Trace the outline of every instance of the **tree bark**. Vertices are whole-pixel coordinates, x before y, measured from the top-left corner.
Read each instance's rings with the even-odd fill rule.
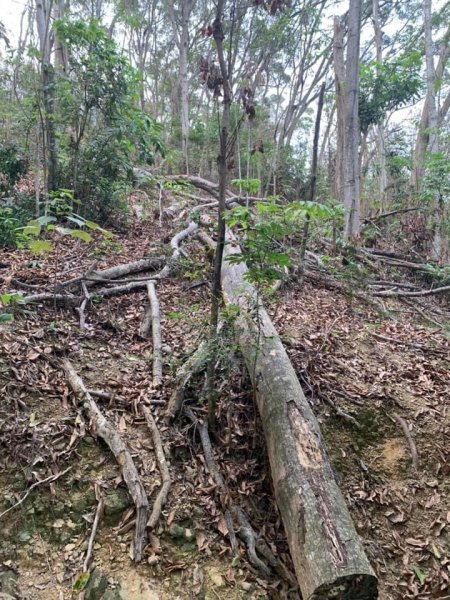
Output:
[[[339,202],[344,203],[344,157],[345,147],[344,143],[345,127],[345,74],[344,51],[344,34],[342,24],[339,18],[335,16],[334,23],[333,56],[334,62],[336,103],[337,125],[336,155],[335,162],[334,195]]]
[[[222,268],[222,288],[226,304],[239,305],[240,311],[235,326],[237,341],[252,380],[266,440],[276,500],[281,513],[303,600],[317,600],[347,598],[370,600],[377,598],[377,581],[356,531],[341,492],[337,486],[316,419],[302,390],[296,375],[278,335],[267,313],[259,303],[258,294],[245,278],[247,267],[243,264],[234,265],[224,260]],[[223,259],[240,252],[233,236],[228,233]]]
[[[350,0],[350,6],[348,16],[348,36],[345,75],[345,83],[346,87],[345,94],[345,108],[344,171],[345,175],[344,190],[345,221],[344,230],[344,239],[349,240],[356,240],[360,233],[360,187],[359,156],[358,152],[360,132],[358,115],[359,71],[360,32],[361,24],[361,0]]]
[[[43,121],[44,159],[46,164],[45,175],[45,192],[56,190],[57,152],[54,118],[54,68],[51,62],[52,39],[50,34],[51,32],[51,10],[52,2],[47,0],[36,0],[36,20],[40,46],[41,72],[41,89],[44,110]]]

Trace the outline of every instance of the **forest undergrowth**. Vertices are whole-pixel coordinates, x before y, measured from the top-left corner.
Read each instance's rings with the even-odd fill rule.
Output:
[[[289,572],[293,570],[283,527],[273,499],[269,465],[251,387],[226,323],[234,317],[226,312],[219,366],[218,428],[212,438],[213,456],[231,496],[225,499],[207,465],[196,424],[182,415],[169,425],[164,410],[175,388],[177,370],[197,348],[208,332],[210,256],[194,236],[183,242],[183,253],[168,278],[157,282],[163,346],[163,384],[155,388],[152,376],[153,346],[140,335],[147,299],[145,289],[109,298],[91,292],[82,330],[79,307],[62,306],[59,301],[13,306],[14,322],[0,324],[0,448],[1,522],[0,577],[12,597],[49,600],[76,597],[99,502],[104,507],[90,558],[101,584],[84,590],[85,598],[298,598],[289,581],[272,571],[266,578],[249,562],[244,543],[232,551],[223,508],[234,502],[244,509],[254,529]],[[450,531],[448,372],[450,358],[448,304],[445,296],[410,298],[370,295],[371,291],[395,289],[383,281],[418,287],[419,273],[382,262],[367,255],[361,258],[367,275],[355,281],[344,257],[332,277],[312,273],[302,284],[289,280],[267,306],[321,427],[337,479],[380,582],[380,599],[449,599]],[[107,239],[95,238],[90,244],[66,236],[54,241],[51,253],[34,256],[27,250],[1,251],[1,286],[31,294],[65,279],[83,276],[95,264],[96,271],[150,256],[168,257],[167,242],[185,226],[181,219],[158,221],[134,219],[128,231]],[[126,442],[152,505],[162,482],[155,447],[141,410],[149,406],[160,431],[173,485],[157,526],[150,532],[142,563],[134,566],[129,555],[134,526],[134,511],[119,469],[106,445],[90,435],[90,424],[80,412],[60,362],[67,356],[102,410]],[[189,383],[183,400],[201,421],[207,414],[201,398],[205,378],[200,373]]]

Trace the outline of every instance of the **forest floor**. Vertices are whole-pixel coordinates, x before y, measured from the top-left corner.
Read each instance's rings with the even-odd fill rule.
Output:
[[[138,335],[147,300],[145,291],[108,299],[94,298],[81,331],[77,310],[50,305],[17,306],[13,323],[0,324],[0,591],[25,600],[56,600],[79,597],[72,587],[79,577],[99,497],[104,499],[105,509],[92,552],[98,582],[84,592],[86,599],[251,598],[298,598],[298,594],[275,576],[267,581],[248,564],[244,547],[237,558],[231,553],[219,493],[207,469],[195,427],[183,418],[166,427],[161,416],[174,388],[175,373],[208,333],[209,285],[193,285],[205,279],[211,264],[201,245],[193,238],[184,245],[187,254],[177,274],[156,284],[161,307],[164,350],[164,378],[162,388],[152,388],[152,343]],[[372,307],[353,297],[309,283],[288,285],[268,307],[321,426],[337,479],[379,579],[381,600],[450,598],[450,426],[449,411],[450,329],[427,324],[415,310],[393,298],[384,303],[391,316],[380,316]],[[213,441],[215,457],[232,496],[246,511],[255,530],[265,537],[277,557],[292,570],[287,543],[274,501],[263,437],[247,375],[232,350],[223,348],[220,372],[219,430]],[[133,509],[118,467],[108,448],[89,435],[89,424],[82,419],[58,360],[67,355],[88,387],[109,392],[110,400],[97,400],[102,412],[113,422],[130,449],[150,500],[154,500],[161,481],[152,440],[139,408],[143,404],[151,405],[170,465],[172,487],[159,524],[151,534],[142,563],[136,567],[129,556],[133,530]],[[36,257],[26,250],[1,252],[1,290],[10,290],[12,279],[39,286],[85,273],[95,259],[97,269],[165,252],[166,243],[183,224],[177,220],[160,229],[156,222],[136,221],[127,233],[90,244],[64,237],[55,242],[53,253]],[[409,437],[416,443],[418,466],[414,470]],[[187,400],[202,414],[195,390]],[[37,484],[52,475],[53,482]]]

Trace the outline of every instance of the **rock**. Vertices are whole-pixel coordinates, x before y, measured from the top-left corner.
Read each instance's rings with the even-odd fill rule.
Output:
[[[101,600],[108,587],[108,581],[105,575],[96,567],[92,572],[89,578],[88,582],[84,591],[85,593],[84,600]]]
[[[95,493],[91,488],[83,492],[79,491],[73,492],[70,497],[71,507],[72,511],[78,515],[81,515],[91,509],[95,503]]]
[[[211,567],[207,569],[207,573],[211,581],[216,587],[221,588],[225,587],[226,584],[224,579],[218,570],[215,567]]]
[[[118,588],[114,589],[108,590],[102,595],[101,600],[124,600],[124,597]]]
[[[104,520],[106,525],[113,526],[117,525],[119,522],[123,511],[129,507],[131,503],[127,491],[122,488],[115,488],[117,489],[108,490],[104,496]]]
[[[9,595],[15,598],[17,591],[17,583],[18,575],[15,571],[4,566],[0,564],[0,590],[5,596]]]

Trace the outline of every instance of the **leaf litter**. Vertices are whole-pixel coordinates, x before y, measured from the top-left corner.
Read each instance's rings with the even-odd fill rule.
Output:
[[[165,351],[164,386],[153,390],[151,373],[152,343],[138,336],[146,302],[145,292],[95,302],[87,314],[87,329],[79,331],[77,312],[54,305],[16,313],[14,325],[2,325],[0,345],[0,419],[0,482],[5,492],[0,509],[9,508],[34,483],[73,465],[73,470],[49,485],[36,488],[21,508],[8,514],[0,560],[18,567],[20,591],[29,598],[67,598],[79,574],[95,506],[94,487],[103,493],[123,487],[117,468],[107,451],[88,435],[89,425],[76,409],[57,360],[68,354],[89,388],[106,392],[100,406],[127,442],[152,501],[161,483],[152,446],[138,405],[152,405],[169,458],[173,486],[157,530],[150,533],[145,565],[133,566],[127,557],[133,532],[133,509],[124,507],[115,525],[101,524],[93,556],[112,584],[131,590],[144,589],[160,598],[209,596],[222,598],[298,597],[279,580],[262,581],[247,563],[242,547],[233,559],[222,508],[225,503],[208,471],[193,426],[181,420],[172,429],[162,426],[163,405],[170,398],[176,370],[207,333],[208,288],[189,284],[203,276],[209,264],[195,240],[187,246],[190,259],[184,269],[184,277],[158,283]],[[307,283],[301,288],[289,287],[272,307],[273,316],[305,391],[321,423],[336,475],[380,581],[382,599],[444,599],[449,593],[450,526],[448,384],[449,342],[442,334],[415,322],[408,312],[399,321],[385,320],[356,301]],[[279,560],[292,569],[286,539],[272,495],[268,462],[247,376],[234,355],[221,362],[222,376],[218,419],[221,426],[214,444],[215,457],[232,496],[244,506],[256,531],[262,534]],[[8,288],[13,280],[40,286],[83,274],[95,260],[99,269],[161,251],[172,232],[136,221],[131,233],[118,237],[115,247],[101,250],[73,239],[57,240],[53,254],[33,258],[27,250],[2,254],[2,281]],[[392,415],[397,412],[404,419],[417,446],[420,472],[413,473],[407,438]],[[200,376],[187,394],[187,402],[195,404],[203,382]],[[83,525],[76,521],[80,508]]]

